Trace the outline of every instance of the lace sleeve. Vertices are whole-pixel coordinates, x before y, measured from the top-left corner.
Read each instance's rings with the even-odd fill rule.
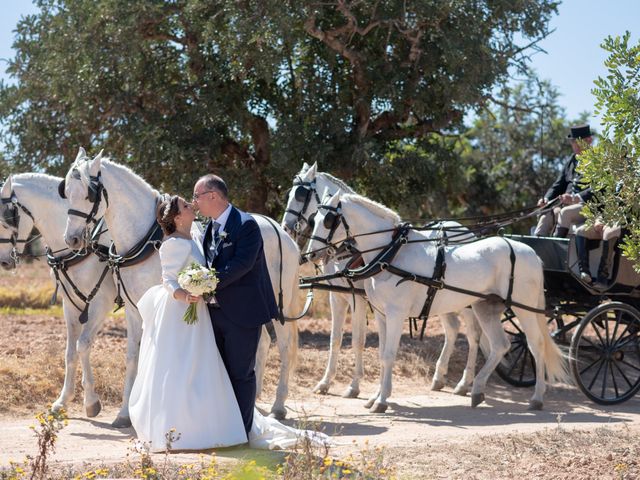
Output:
[[[169,238],[163,242],[159,250],[162,270],[162,277],[163,285],[172,296],[177,289],[180,288],[177,279],[178,274],[186,264],[191,252],[191,241],[185,239],[173,238]]]

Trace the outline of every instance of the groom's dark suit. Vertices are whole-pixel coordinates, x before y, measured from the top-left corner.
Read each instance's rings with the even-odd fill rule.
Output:
[[[210,247],[214,237],[211,220],[207,225],[203,241],[203,246],[208,264],[216,269],[219,281],[216,291],[216,297],[219,307],[209,305],[209,309],[217,345],[230,378],[240,409],[247,433],[251,428],[256,395],[255,360],[262,325],[277,317],[277,307],[264,255],[262,237],[256,221],[250,215],[232,207],[224,228],[227,237],[220,241],[213,262],[211,258]]]

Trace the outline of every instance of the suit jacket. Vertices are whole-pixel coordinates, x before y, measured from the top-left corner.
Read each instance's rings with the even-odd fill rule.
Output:
[[[580,183],[582,175],[575,171],[578,162],[575,154],[574,153],[565,164],[562,170],[555,181],[544,196],[548,201],[552,200],[564,193],[575,194],[579,195],[583,202],[588,201],[592,195],[592,191],[590,187],[586,188],[582,185]]]
[[[232,207],[224,229],[226,235],[220,242],[212,266],[217,270],[218,282],[215,295],[220,308],[209,308],[213,321],[227,321],[246,328],[257,327],[278,317],[278,310],[264,255],[263,242],[259,227],[255,220],[248,214]],[[210,263],[209,250],[212,240],[212,221],[207,224],[201,243],[205,257]]]

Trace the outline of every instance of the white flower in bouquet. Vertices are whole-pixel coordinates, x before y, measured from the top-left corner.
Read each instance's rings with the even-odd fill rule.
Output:
[[[178,285],[192,295],[206,297],[212,297],[217,287],[218,281],[215,269],[206,267],[196,263],[192,263],[187,267],[178,273]],[[193,324],[197,322],[196,304],[193,303],[188,306],[183,319],[187,324]]]

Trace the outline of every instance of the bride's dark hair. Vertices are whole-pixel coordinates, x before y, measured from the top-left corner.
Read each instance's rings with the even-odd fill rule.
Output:
[[[176,231],[175,217],[180,213],[179,204],[178,202],[179,198],[178,194],[164,198],[158,205],[156,211],[156,216],[158,223],[162,229],[163,233],[166,235],[170,235]]]

